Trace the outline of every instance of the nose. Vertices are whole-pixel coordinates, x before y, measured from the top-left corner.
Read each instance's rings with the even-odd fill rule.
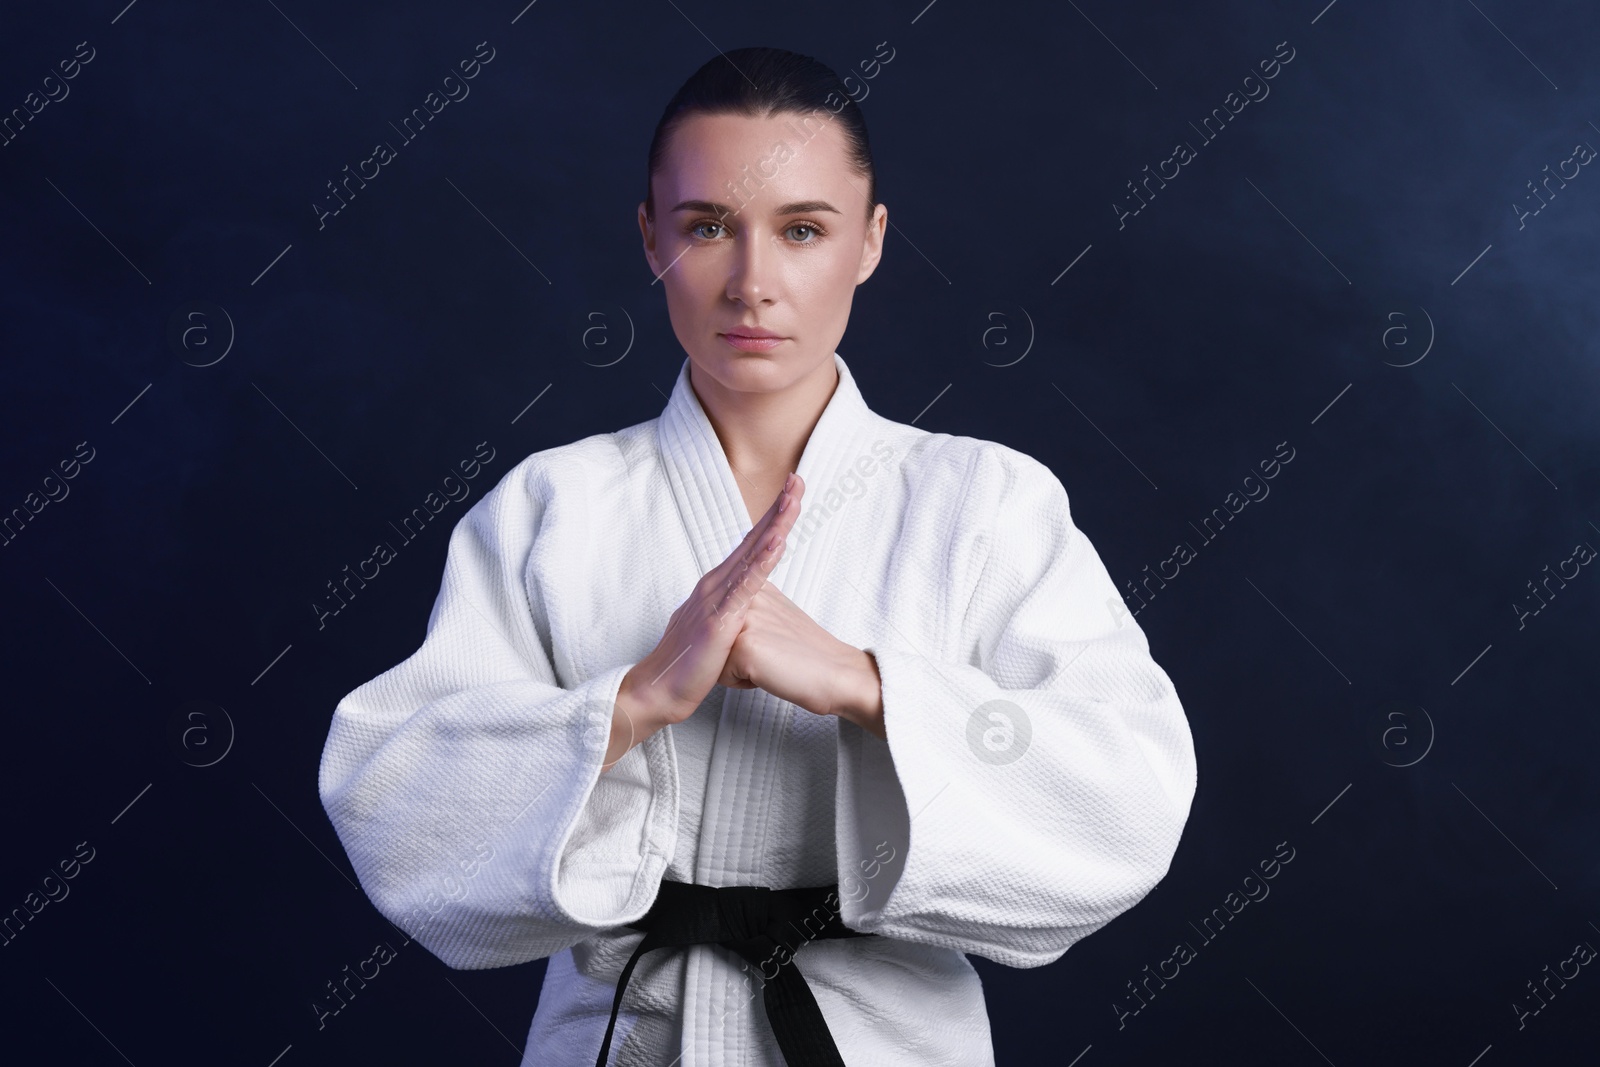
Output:
[[[746,231],[735,236],[726,294],[730,299],[752,306],[771,302],[774,289],[771,273],[775,265],[775,254],[764,238]]]

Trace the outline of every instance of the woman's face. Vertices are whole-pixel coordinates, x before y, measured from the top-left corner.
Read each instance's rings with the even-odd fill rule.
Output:
[[[656,220],[647,220],[643,202],[637,211],[649,266],[664,286],[673,330],[696,369],[730,392],[772,392],[828,368],[847,324],[855,287],[871,275],[880,257],[887,213],[880,203],[868,224],[865,207],[866,181],[849,167],[845,135],[827,110],[808,116],[784,112],[766,118],[697,114],[686,118],[671,135],[661,168],[652,176]],[[740,330],[775,333],[775,344],[737,340]]]

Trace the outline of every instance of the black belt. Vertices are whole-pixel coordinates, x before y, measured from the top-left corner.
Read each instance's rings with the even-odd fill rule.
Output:
[[[792,958],[800,946],[813,939],[871,936],[844,926],[838,910],[837,885],[777,890],[759,886],[716,887],[663,880],[654,904],[640,920],[625,925],[647,932],[621,972],[610,1018],[596,1067],[605,1067],[616,1019],[629,978],[641,954],[656,948],[715,943],[728,948],[759,969],[764,979],[763,1004],[787,1067],[845,1067],[815,998]]]

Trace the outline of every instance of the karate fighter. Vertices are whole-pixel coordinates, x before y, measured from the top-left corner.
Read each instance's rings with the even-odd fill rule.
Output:
[[[790,52],[756,47],[721,54],[697,71],[667,105],[651,147],[640,233],[686,357],[659,418],[527,455],[457,522],[421,648],[337,703],[321,763],[319,795],[376,908],[454,969],[549,961],[522,1062],[528,1066],[984,1065],[995,1059],[981,985],[966,953],[1015,967],[1040,967],[1139,902],[1166,873],[1190,811],[1197,769],[1184,709],[1047,466],[1001,443],[924,430],[875,414],[839,351],[855,290],[878,266],[887,227],[861,112],[826,66]]]

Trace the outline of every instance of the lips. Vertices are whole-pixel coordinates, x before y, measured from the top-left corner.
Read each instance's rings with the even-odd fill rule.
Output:
[[[740,326],[719,335],[731,347],[737,350],[747,352],[761,352],[769,350],[786,341],[785,337],[773,331],[758,327],[744,327]]]

